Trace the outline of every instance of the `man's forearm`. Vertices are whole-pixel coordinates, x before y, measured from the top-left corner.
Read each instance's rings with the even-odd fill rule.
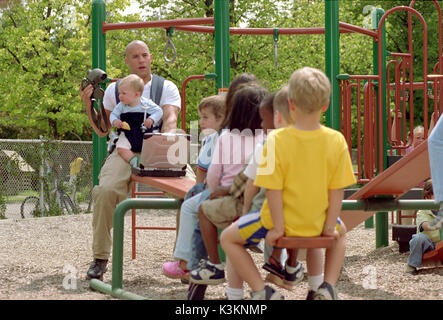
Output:
[[[162,132],[168,132],[175,131],[177,128],[177,122],[179,110],[179,108],[175,106],[169,105],[165,105],[161,108],[163,108],[163,119],[162,117],[163,122],[162,127]]]

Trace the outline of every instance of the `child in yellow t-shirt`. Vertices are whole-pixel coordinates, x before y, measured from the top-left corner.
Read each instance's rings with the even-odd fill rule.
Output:
[[[336,291],[334,287],[339,276],[345,253],[345,236],[336,231],[336,223],[341,210],[344,188],[355,183],[352,165],[347,144],[341,133],[320,124],[321,113],[328,109],[330,92],[330,82],[322,71],[307,67],[294,71],[289,82],[289,101],[291,114],[295,120],[295,125],[271,131],[263,148],[262,158],[255,181],[255,185],[266,188],[266,199],[260,213],[246,215],[223,231],[220,241],[225,252],[237,272],[249,285],[252,290],[252,299],[282,299],[281,294],[265,284],[254,262],[244,247],[244,243],[255,243],[264,237],[269,245],[275,245],[276,241],[284,235],[288,236],[311,237],[322,235],[335,237],[336,241],[332,247],[326,250],[326,259],[324,280],[313,297],[317,299],[337,299]]]

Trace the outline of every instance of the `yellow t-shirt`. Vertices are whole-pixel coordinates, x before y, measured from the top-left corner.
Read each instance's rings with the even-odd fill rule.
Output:
[[[421,231],[421,227],[422,223],[427,222],[431,222],[435,217],[434,213],[430,210],[419,210],[417,213],[416,217],[417,233],[424,233],[433,242],[438,242],[443,239],[441,239],[440,230],[426,231]]]
[[[290,127],[274,130],[269,134],[263,149],[262,159],[259,164],[255,181],[256,186],[274,190],[282,190],[285,231],[285,236],[296,236],[309,237],[321,235],[326,217],[326,211],[328,207],[328,190],[342,189],[356,182],[347,144],[342,134],[335,130],[323,126],[319,129],[314,131],[303,131]],[[265,200],[261,212],[261,219],[265,228],[272,229],[273,225],[267,200]]]

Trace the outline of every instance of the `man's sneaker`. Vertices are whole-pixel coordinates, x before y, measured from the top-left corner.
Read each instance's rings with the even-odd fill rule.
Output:
[[[218,284],[225,282],[225,274],[224,269],[219,269],[213,264],[209,261],[205,261],[205,263],[202,263],[199,268],[192,270],[190,274],[190,280],[192,283],[201,284],[213,285]]]
[[[434,219],[429,223],[428,228],[431,230],[437,230],[443,227],[443,212],[440,208],[440,210]]]
[[[104,274],[107,270],[107,268],[106,268],[108,260],[102,259],[94,259],[87,272],[87,278],[88,280],[92,279],[96,279],[103,280],[103,276]]]
[[[266,287],[261,291],[251,292],[251,296],[250,300],[284,300],[284,296],[282,296],[279,292],[268,286],[264,286]]]
[[[336,289],[328,283],[327,282],[323,282],[318,289],[314,294],[314,300],[338,300]]]
[[[303,280],[304,275],[304,271],[302,263],[299,261],[297,261],[297,264],[294,271],[293,272],[289,272],[288,270],[288,266],[287,265],[285,266],[284,275],[284,282],[290,286],[294,286]]]
[[[187,273],[189,273],[189,271],[183,270],[180,266],[180,261],[176,260],[178,261],[168,262],[164,263],[163,268],[162,266],[162,271],[164,275],[170,278],[177,279],[181,278]]]

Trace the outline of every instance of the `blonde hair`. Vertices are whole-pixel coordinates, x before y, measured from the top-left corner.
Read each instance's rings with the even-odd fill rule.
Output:
[[[309,114],[320,110],[324,107],[328,105],[330,97],[331,86],[328,78],[321,70],[309,67],[304,67],[297,70],[291,75],[289,82],[289,97],[295,106],[301,110],[301,111]]]
[[[211,113],[213,113],[216,119],[224,119],[225,117],[226,110],[225,101],[225,97],[222,95],[215,95],[203,98],[198,106],[198,109],[200,112],[205,109],[209,109]]]
[[[120,90],[121,86],[126,85],[133,89],[135,92],[139,92],[142,94],[144,90],[144,82],[142,78],[135,74],[130,74],[119,81],[118,86]]]
[[[413,135],[416,136],[414,135],[420,132],[423,132],[424,134],[424,127],[421,125],[417,126],[413,129]]]
[[[289,124],[295,122],[290,113],[288,100],[289,94],[289,86],[290,85],[286,84],[275,94],[273,101],[274,111],[279,111],[282,115],[284,120]]]

